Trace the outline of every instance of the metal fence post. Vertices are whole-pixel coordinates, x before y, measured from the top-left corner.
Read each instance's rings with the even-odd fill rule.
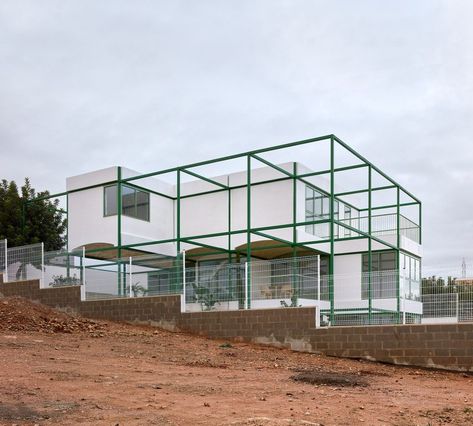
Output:
[[[45,267],[44,256],[44,244],[42,241],[41,246],[41,283],[40,288],[45,288],[45,276],[44,271]]]
[[[182,250],[182,275],[183,273],[182,282],[182,286],[181,305],[181,312],[185,312],[186,310],[186,257],[185,250]]]
[[[130,255],[129,260],[129,297],[135,297],[133,296],[133,292],[132,285],[133,287],[132,280],[132,258]]]
[[[85,270],[85,248],[83,245],[82,250],[82,274],[81,293],[81,301],[85,301],[86,299],[86,289]]]
[[[245,282],[244,280],[245,286],[244,285],[245,291],[245,298],[244,309],[248,309],[249,304],[248,301],[249,292],[248,291],[248,269],[248,263],[246,260],[245,265]]]
[[[456,317],[457,321],[455,322],[459,323],[459,294],[457,291],[456,296]]]
[[[8,248],[7,239],[4,240],[5,248],[5,255],[4,257],[5,267],[4,282],[8,282]]]

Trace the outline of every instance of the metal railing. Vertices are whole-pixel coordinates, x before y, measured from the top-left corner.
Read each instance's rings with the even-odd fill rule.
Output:
[[[371,215],[371,234],[378,237],[392,235],[397,235],[397,230],[398,226],[397,221],[397,214],[393,214]],[[401,214],[399,217],[399,234],[415,242],[419,243],[420,239],[420,227],[412,221]],[[368,233],[369,229],[369,216],[364,216],[360,217],[339,220],[339,222],[357,230]],[[337,232],[341,233],[340,236],[356,236],[356,232],[339,226],[340,229]]]

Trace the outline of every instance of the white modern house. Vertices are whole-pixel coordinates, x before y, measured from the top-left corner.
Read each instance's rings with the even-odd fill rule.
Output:
[[[341,324],[357,319],[358,323],[402,321],[415,323],[423,312],[419,297],[421,258],[421,204],[418,199],[335,136],[322,137],[144,174],[123,167],[115,166],[67,178],[68,252],[83,252],[98,264],[112,264],[126,277],[130,270],[140,275],[139,285],[149,294],[162,294],[178,290],[184,283],[189,286],[187,297],[189,310],[203,306],[198,293],[204,290],[207,309],[258,307],[317,305],[331,321]],[[328,145],[327,166],[315,165],[319,157],[312,149]],[[126,292],[125,278],[116,288],[117,293]],[[97,278],[97,293],[102,292]],[[345,163],[338,164],[337,160],[343,158]]]

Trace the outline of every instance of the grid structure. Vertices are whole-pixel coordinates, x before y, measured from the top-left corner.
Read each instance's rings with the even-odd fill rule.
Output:
[[[126,296],[135,284],[119,277],[126,273],[121,260],[127,251],[153,251],[154,247],[171,243],[174,248],[173,262],[178,271],[183,262],[181,253],[191,247],[205,249],[207,258],[226,258],[229,265],[241,262],[241,258],[245,258],[245,293],[252,295],[258,294],[258,281],[252,270],[258,267],[257,261],[263,250],[289,249],[292,257],[296,259],[304,249],[310,255],[325,254],[327,259],[326,278],[320,277],[320,295],[325,292],[329,306],[327,313],[331,324],[336,324],[335,315],[346,315],[345,311],[338,309],[335,296],[335,259],[338,243],[357,240],[367,243],[363,251],[368,253],[366,277],[377,271],[373,268],[373,253],[379,249],[395,252],[396,269],[400,269],[401,241],[404,236],[421,245],[421,202],[413,195],[335,135],[323,136],[176,167],[135,176],[123,176],[122,168],[118,166],[116,179],[105,184],[116,187],[116,209],[117,223],[116,244],[112,247],[91,248],[86,250],[87,257],[95,258],[100,257],[112,258],[119,265],[116,296]],[[131,190],[144,191],[155,197],[172,200],[174,228],[171,237],[158,240],[126,244],[123,217],[128,215],[127,194]],[[184,226],[182,214],[186,201],[219,193],[224,201],[217,207],[226,209],[228,213],[224,226],[212,232],[189,233]],[[291,201],[292,219],[270,224],[258,223],[253,218],[254,206],[258,204],[257,191],[258,186],[276,182],[287,182],[292,189]],[[212,178],[204,171],[206,167],[223,166],[233,161],[239,161],[245,164],[242,181],[232,184],[227,176]],[[298,167],[299,148],[307,149],[324,146],[327,153],[325,165],[308,168]],[[301,217],[297,210],[300,195],[297,188],[301,185],[311,189],[314,201],[311,214]],[[161,176],[173,176],[176,191],[172,195],[147,187],[148,179]],[[236,226],[231,212],[234,194],[238,192],[245,200],[245,224]],[[393,314],[398,319],[402,312],[401,276],[393,277],[395,287],[389,290],[396,302]],[[368,299],[368,319],[375,313],[374,303],[379,291],[368,277],[365,291]],[[363,182],[348,188],[342,181],[348,173],[362,173]],[[73,193],[106,185],[99,184],[51,195],[44,198],[68,197]],[[186,177],[206,185],[206,189],[188,190],[185,184]],[[254,168],[259,165],[268,168],[274,174],[269,178],[260,178]],[[277,156],[293,160],[288,166],[282,166],[272,159]],[[299,230],[312,228],[311,238],[299,238]],[[245,238],[245,244],[236,248],[231,241],[237,236]],[[254,240],[263,238],[271,244],[258,248]],[[182,286],[184,277],[177,272],[176,279],[181,281],[174,285],[173,290]],[[410,219],[401,212],[410,208],[416,209]],[[316,160],[319,156],[302,154],[306,161]],[[324,178],[326,184],[320,184],[317,178]],[[383,201],[383,195],[389,195],[389,201]],[[349,184],[356,179],[344,179]],[[299,275],[299,281],[304,282],[304,277]],[[337,189],[343,186],[345,191]],[[358,203],[358,197],[364,200]]]

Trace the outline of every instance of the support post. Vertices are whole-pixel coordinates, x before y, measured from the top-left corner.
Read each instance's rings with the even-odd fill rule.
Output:
[[[317,290],[319,305],[319,309],[320,307],[321,295],[320,293],[321,289],[321,285],[320,266],[320,253],[317,257],[317,269],[318,273],[317,282]]]
[[[329,287],[330,313],[330,324],[335,325],[334,300],[334,207],[335,203],[334,196],[335,189],[334,180],[335,175],[334,170],[334,139],[331,135],[330,144],[330,247],[329,270],[329,275],[328,279]]]
[[[372,237],[372,192],[372,168],[370,164],[368,167],[368,236],[369,234],[368,243],[368,324],[372,325]]]
[[[251,294],[251,157],[249,154],[247,157],[247,243],[246,252],[245,275],[245,309],[251,309],[251,300],[250,302]]]
[[[396,258],[397,273],[396,276],[397,307],[398,323],[400,322],[401,318],[400,319],[401,314],[400,309],[401,311],[401,306],[400,275],[400,244],[401,240],[400,227],[400,188],[401,187],[397,186],[397,198],[396,215],[397,225],[396,223],[397,231]],[[403,312],[404,310],[403,317],[403,324],[405,324],[405,302],[403,302]],[[405,292],[403,287],[403,293],[402,297],[405,298]]]
[[[118,248],[117,253],[118,262],[117,267],[117,278],[118,296],[122,295],[122,279],[121,262],[122,228],[122,171],[120,166],[118,166],[117,171],[117,244]],[[123,295],[125,295],[125,290],[123,287]]]
[[[186,251],[182,249],[182,272],[183,276],[182,281],[182,286],[181,305],[181,312],[185,312],[186,310]]]
[[[45,276],[44,272],[45,268],[44,253],[44,242],[42,242],[41,245],[41,279],[40,288],[45,288]]]
[[[8,282],[8,244],[7,239],[4,240],[5,248],[5,259],[4,257],[5,265],[5,269],[4,282]]]
[[[298,269],[297,267],[298,265],[296,260],[297,254],[297,231],[296,227],[297,219],[297,181],[296,177],[297,173],[297,165],[295,161],[293,164],[293,204],[292,208],[293,212],[292,247],[292,295],[291,306],[294,300],[296,307],[299,296],[300,289],[299,286],[299,282],[297,273]]]
[[[248,299],[248,289],[247,280],[249,275],[248,274],[249,269],[248,266],[248,261],[246,261],[245,264],[245,297],[244,310],[249,309],[249,303],[248,305],[249,300]]]
[[[85,301],[86,299],[86,288],[85,269],[85,246],[82,247],[81,267],[82,278],[81,283],[81,301]]]
[[[130,255],[129,260],[129,298],[134,297],[133,291],[132,274],[132,258]]]

